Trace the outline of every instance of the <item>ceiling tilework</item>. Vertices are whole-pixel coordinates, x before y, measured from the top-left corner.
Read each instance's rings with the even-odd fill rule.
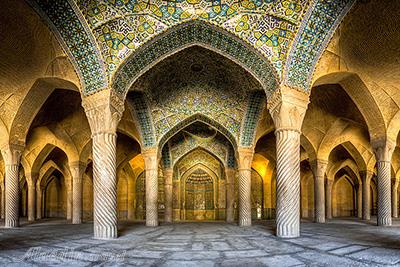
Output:
[[[184,24],[193,21],[207,22],[198,25],[209,24],[229,32],[244,42],[240,43],[228,37],[226,33],[210,35],[210,31],[195,27],[191,29],[202,29],[194,33],[195,37],[183,36],[179,38],[188,38],[190,42],[213,38],[226,55],[234,58],[238,57],[240,62],[246,69],[254,72],[258,75],[266,90],[275,90],[273,82],[267,83],[275,77],[279,83],[282,78],[287,85],[308,91],[315,65],[326,46],[332,34],[355,0],[250,0],[246,1],[228,0],[113,0],[27,0],[50,24],[74,63],[81,78],[84,94],[88,95],[105,88],[111,84],[123,97],[129,82],[126,76],[141,73],[136,68],[146,66],[145,62],[152,62],[159,49],[163,55],[173,50],[156,46],[137,57],[140,62],[135,66],[130,66],[131,72],[123,68],[120,77],[114,78],[120,67],[134,53],[151,40],[179,24]],[[262,62],[245,48],[245,43],[257,50],[269,66],[265,67]],[[168,41],[180,46],[181,42],[169,37]]]
[[[312,77],[316,64],[326,47],[331,37],[342,20],[352,6],[355,0],[320,0],[314,2],[303,20],[293,44],[292,49],[287,60],[285,72],[285,83],[292,87],[299,88],[307,91],[311,89],[311,83]]]

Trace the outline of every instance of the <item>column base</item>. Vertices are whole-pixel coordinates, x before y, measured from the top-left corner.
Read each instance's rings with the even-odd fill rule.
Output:
[[[28,218],[28,222],[34,222],[35,220],[35,218]]]
[[[7,228],[15,228],[19,227],[19,220],[10,220],[6,219],[5,222],[5,223],[4,227]]]
[[[368,221],[372,218],[369,217],[363,217],[362,220]]]
[[[251,219],[240,219],[239,222],[239,226],[242,227],[247,227],[252,225]]]
[[[72,224],[81,224],[82,222],[82,220],[80,219],[73,219],[72,222]]]
[[[168,216],[167,218],[167,215],[164,219],[164,222],[168,223],[172,223],[172,216]]]
[[[295,238],[300,237],[300,231],[299,227],[295,226],[291,226],[290,228],[288,227],[278,227],[276,233],[277,237],[284,238]]]
[[[158,221],[152,221],[154,220],[150,221],[147,221],[146,219],[146,226],[151,227],[157,227],[158,225]]]
[[[392,219],[390,218],[385,218],[381,219],[378,219],[377,222],[377,226],[391,226],[392,224]]]
[[[107,227],[101,226],[95,226],[94,229],[94,238],[97,239],[115,239],[118,237],[117,228],[116,226],[111,226]]]
[[[317,217],[319,218],[315,218],[314,222],[317,223],[325,223],[326,221],[325,217]]]

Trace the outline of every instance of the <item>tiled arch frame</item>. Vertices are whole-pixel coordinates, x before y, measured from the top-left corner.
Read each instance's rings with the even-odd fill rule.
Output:
[[[181,159],[182,159],[186,156],[193,152],[193,151],[200,150],[201,150],[207,153],[217,159],[220,163],[220,164],[224,165],[226,161],[226,160],[222,158],[215,153],[209,149],[201,146],[199,146],[189,149],[186,151],[175,160],[176,161],[171,162],[173,168]]]
[[[82,84],[82,93],[86,96],[95,93],[108,87],[107,75],[103,60],[94,37],[74,0],[54,0],[50,1],[38,0],[26,0],[40,16],[44,19],[71,60],[79,77]]]
[[[292,46],[286,61],[283,82],[291,87],[298,88],[308,92],[311,88],[311,83],[315,68],[317,63],[337,28],[343,19],[355,2],[355,0],[313,0],[301,24],[293,42]]]
[[[168,140],[180,131],[184,129],[186,127],[195,122],[201,122],[206,124],[212,127],[216,130],[220,132],[223,136],[225,136],[235,150],[237,150],[237,143],[235,137],[223,126],[214,120],[202,114],[195,114],[178,123],[159,139],[158,144],[159,149],[163,149],[163,147],[167,145]]]
[[[144,73],[150,69],[159,62],[171,55],[192,46],[201,46],[220,54],[228,58],[249,72],[255,79],[259,81],[267,96],[277,89],[279,82],[279,77],[269,60],[248,44],[236,36],[219,27],[213,25],[203,21],[189,21],[173,27],[158,35],[135,51],[118,69],[112,80],[112,87],[117,93],[123,97],[125,96],[134,82]]]

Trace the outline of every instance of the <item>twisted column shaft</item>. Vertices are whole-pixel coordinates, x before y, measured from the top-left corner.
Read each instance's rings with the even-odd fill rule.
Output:
[[[277,167],[277,214],[276,218],[277,228],[277,236],[290,238],[291,237],[298,237],[300,234],[300,133],[296,130],[288,130],[282,129],[276,131]]]
[[[164,183],[165,203],[165,222],[172,222],[172,189],[173,169],[165,169],[164,172]]]
[[[333,181],[328,179],[326,182],[326,219],[332,219],[332,193]]]
[[[134,200],[135,192],[135,188],[134,177],[128,177],[128,212],[127,216],[129,220],[133,220],[135,217]]]
[[[6,173],[5,180],[6,193],[5,196],[5,227],[8,228],[19,227],[19,165],[14,164],[12,165],[7,165],[5,168]]]
[[[35,219],[35,215],[36,209],[35,211],[36,203],[36,189],[34,184],[28,184],[28,221],[34,221]]]
[[[226,221],[230,223],[235,221],[234,220],[234,185],[235,169],[231,168],[225,168],[226,176]]]
[[[377,169],[378,191],[378,211],[377,222],[378,226],[389,226],[392,224],[391,211],[391,178],[390,161],[377,161]]]
[[[398,218],[398,188],[399,182],[397,179],[394,185],[393,184],[392,197],[392,215],[394,218]]]
[[[2,188],[1,201],[1,219],[4,219],[5,217],[5,187],[4,184]]]
[[[82,221],[82,182],[85,166],[83,163],[79,162],[71,162],[69,168],[70,166],[70,170],[72,178],[72,223],[75,224],[80,224]]]
[[[239,177],[239,226],[250,226],[252,222],[251,221],[251,168],[254,152],[253,148],[247,148],[241,147],[243,148],[238,148],[238,152],[239,160],[238,158],[239,167],[238,171]]]
[[[37,188],[36,191],[36,217],[38,220],[42,219],[42,193],[43,191],[39,188]]]
[[[117,238],[117,199],[116,176],[116,134],[108,133],[99,133],[93,137],[93,176],[94,198],[94,237],[101,239]]]
[[[314,206],[315,214],[314,221],[318,223],[325,223],[325,174],[328,163],[326,160],[325,160],[318,159],[311,163],[314,176]]]
[[[370,186],[371,180],[373,173],[368,171],[362,171],[364,172],[360,172],[360,174],[362,178],[362,217],[363,220],[370,220],[370,209],[371,211],[370,202]]]
[[[361,219],[362,219],[362,184],[356,187],[357,193],[357,217]]]
[[[5,227],[8,228],[19,227],[19,203],[20,199],[19,186],[19,167],[21,155],[23,147],[16,145],[8,145],[1,149],[4,162],[5,162]]]
[[[142,152],[143,157],[145,162],[146,196],[146,226],[158,226],[158,156],[157,149],[149,149]]]

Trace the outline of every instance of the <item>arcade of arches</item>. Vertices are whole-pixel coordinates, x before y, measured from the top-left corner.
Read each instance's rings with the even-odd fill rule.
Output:
[[[300,220],[305,219],[322,224],[332,219],[354,217],[361,221],[376,221],[377,227],[390,226],[399,213],[400,149],[400,100],[399,31],[398,1],[332,1],[258,1],[244,1],[240,5],[230,1],[192,1],[114,1],[65,1],[20,0],[2,2],[0,12],[0,139],[1,217],[8,228],[18,227],[20,218],[26,217],[30,223],[47,218],[65,218],[75,224],[93,220],[95,238],[105,239],[118,238],[118,221],[145,221],[146,225],[155,227],[166,222],[191,221],[225,221],[248,227],[255,221],[275,219],[277,237],[300,237]],[[324,26],[314,24],[321,19]],[[313,24],[318,30],[310,30]]]

